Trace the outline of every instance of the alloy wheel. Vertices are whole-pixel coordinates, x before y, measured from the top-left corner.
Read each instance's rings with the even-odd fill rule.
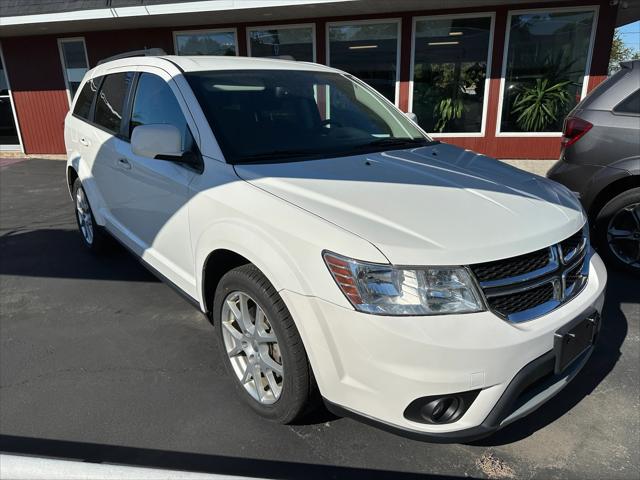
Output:
[[[283,385],[283,367],[280,349],[276,335],[264,311],[256,301],[243,291],[234,291],[225,298],[222,309],[221,321],[224,345],[233,369],[238,379],[249,395],[261,404],[269,405],[275,403],[281,396]]]
[[[640,203],[633,203],[617,211],[611,218],[608,225],[607,234],[608,245],[613,254],[622,262],[634,268],[640,269]]]
[[[83,189],[79,187],[76,194],[76,211],[80,230],[86,242],[90,245],[93,243],[94,236],[93,227],[93,222],[90,208]]]

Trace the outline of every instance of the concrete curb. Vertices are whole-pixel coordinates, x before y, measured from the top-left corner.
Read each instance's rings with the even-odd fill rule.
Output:
[[[65,160],[67,159],[66,155],[62,154],[25,154],[18,152],[0,152],[0,159],[5,158],[35,159],[56,160]]]
[[[546,176],[547,173],[551,168],[558,160],[526,159],[527,160],[519,159],[506,159],[502,161],[523,170],[542,176]]]
[[[181,471],[103,464],[15,455],[1,454],[0,459],[0,478],[8,480],[115,480],[125,479],[148,480],[250,480],[250,477],[200,473]]]

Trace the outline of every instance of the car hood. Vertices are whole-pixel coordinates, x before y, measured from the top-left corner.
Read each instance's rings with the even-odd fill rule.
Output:
[[[331,222],[371,242],[395,265],[447,265],[466,264],[500,259],[532,251],[563,240],[581,228],[586,220],[582,208],[574,195],[562,185],[482,155],[450,145],[439,143],[431,146],[328,159],[280,163],[235,165],[238,175],[253,185]]]

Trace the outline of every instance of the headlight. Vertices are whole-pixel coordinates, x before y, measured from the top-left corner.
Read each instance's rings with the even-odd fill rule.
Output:
[[[338,286],[356,309],[363,312],[390,315],[430,315],[479,312],[485,310],[481,296],[474,284],[468,271],[462,267],[436,267],[400,268],[389,265],[362,262],[328,252],[324,252],[323,257],[325,262]]]

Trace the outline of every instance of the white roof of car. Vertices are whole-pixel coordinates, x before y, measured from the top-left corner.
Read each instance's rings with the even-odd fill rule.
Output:
[[[164,58],[178,65],[185,71],[227,70],[242,69],[267,69],[290,70],[305,70],[330,71],[334,69],[319,64],[282,59],[230,56],[163,56],[159,58]]]
[[[335,71],[337,70],[319,64],[282,59],[228,56],[164,56],[137,56],[108,61],[100,64],[94,69],[95,73],[117,67],[152,66],[159,66],[167,61],[177,66],[185,72],[225,70],[249,70],[253,69],[278,70]]]

